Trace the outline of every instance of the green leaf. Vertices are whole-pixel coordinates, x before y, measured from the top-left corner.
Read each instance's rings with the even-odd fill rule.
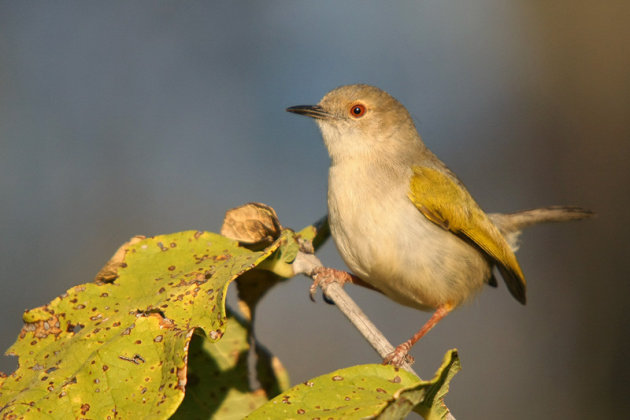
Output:
[[[99,282],[80,285],[72,288],[49,304],[26,312],[24,316],[25,325],[16,343],[6,353],[19,356],[19,367],[14,373],[3,379],[0,388],[0,415],[5,418],[45,415],[55,418],[129,418],[141,413],[148,418],[168,418],[182,402],[186,380],[188,347],[195,328],[199,328],[214,342],[224,335],[226,324],[225,298],[227,287],[232,280],[260,263],[278,248],[277,242],[258,253],[238,246],[237,242],[212,233],[189,231],[139,240],[117,254],[121,261],[107,265]]]
[[[448,412],[443,402],[443,397],[448,389],[448,382],[459,369],[459,362],[456,351],[452,350],[446,354],[444,362],[432,380],[425,382],[409,372],[384,365],[363,365],[342,369],[316,378],[294,387],[282,393],[246,417],[251,420],[274,418],[290,419],[295,418],[364,418],[397,419],[404,418],[416,407],[425,418],[433,420],[444,417]]]
[[[419,401],[419,404],[415,406],[414,410],[428,420],[446,419],[450,413],[443,399],[449,391],[450,382],[456,373],[461,370],[461,366],[457,350],[453,349],[446,353],[441,366],[430,381],[424,381],[413,389],[406,390],[400,395],[412,401]]]
[[[295,233],[289,229],[283,229],[275,243],[278,244],[278,249],[268,258],[262,262],[259,268],[269,271],[285,279],[294,277],[293,268],[291,264],[295,259],[299,250],[299,245],[296,239]]]
[[[305,247],[313,252],[317,251],[325,242],[330,236],[330,228],[328,222],[328,216],[324,216],[313,224],[306,227],[297,233],[297,236],[301,244],[311,244]]]
[[[213,343],[199,336],[193,336],[190,346],[188,359],[189,367],[185,399],[171,419],[241,419],[250,412],[265,403],[269,396],[274,396],[288,387],[288,376],[279,361],[273,357],[259,343],[256,347],[258,354],[257,378],[264,387],[253,392],[249,390],[248,378],[249,324],[244,320],[230,316],[226,333],[220,341]]]

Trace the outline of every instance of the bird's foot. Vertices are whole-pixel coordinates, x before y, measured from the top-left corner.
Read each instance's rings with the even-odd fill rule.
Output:
[[[323,267],[317,267],[313,272],[311,276],[313,278],[313,282],[309,289],[311,301],[315,301],[315,297],[318,287],[323,287],[332,283],[338,283],[341,287],[346,283],[356,283],[357,277],[347,272],[331,268]]]
[[[395,348],[395,350],[386,356],[383,361],[383,364],[390,364],[396,367],[401,367],[405,362],[410,365],[414,363],[414,358],[408,354],[409,351],[412,346],[409,342],[405,342]]]

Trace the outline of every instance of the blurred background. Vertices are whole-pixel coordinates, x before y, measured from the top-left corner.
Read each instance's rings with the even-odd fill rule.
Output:
[[[510,211],[554,204],[577,204],[597,211],[598,219],[575,223],[535,227],[525,233],[518,256],[529,282],[528,306],[513,301],[503,284],[453,313],[413,349],[418,372],[430,379],[447,349],[458,347],[464,368],[455,378],[446,402],[458,419],[612,418],[630,410],[630,368],[625,358],[630,352],[629,278],[630,130],[630,3],[624,0],[603,2],[464,0],[449,2],[399,2],[392,4],[353,1],[177,2],[0,2],[0,346],[4,351],[18,337],[23,309],[41,306],[74,285],[90,281],[121,243],[136,234],[152,235],[191,229],[219,231],[225,210],[253,200],[274,206],[284,225],[298,229],[325,215],[328,157],[314,122],[284,112],[287,106],[317,102],[329,90],[341,84],[361,82],[383,87],[408,107],[426,144],[459,175],[487,211]],[[258,311],[257,337],[283,361],[294,383],[349,365],[380,361],[334,306],[308,301],[308,280],[299,276],[270,291]],[[349,286],[348,291],[395,345],[406,340],[430,315],[396,305],[380,295]],[[325,265],[344,267],[331,240],[319,254]],[[10,373],[16,366],[16,359],[1,356],[0,370]]]

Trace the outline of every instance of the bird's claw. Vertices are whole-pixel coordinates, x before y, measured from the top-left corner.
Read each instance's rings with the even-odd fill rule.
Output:
[[[312,302],[316,302],[315,296],[318,288],[319,287],[321,282],[316,275],[313,278],[313,282],[310,287],[309,290],[309,297]]]
[[[407,343],[403,343],[395,348],[396,349],[386,356],[383,361],[383,364],[389,364],[399,368],[405,363],[407,363],[410,365],[414,363],[414,359],[408,352],[411,346]]]
[[[318,267],[313,270],[311,277],[314,280],[309,289],[309,295],[311,300],[315,303],[315,296],[318,288],[333,283],[337,283],[342,285],[349,281],[350,276],[351,275],[343,271],[325,267]]]

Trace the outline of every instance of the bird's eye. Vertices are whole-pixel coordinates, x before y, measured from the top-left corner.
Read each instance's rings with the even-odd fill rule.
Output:
[[[365,114],[366,110],[365,106],[362,104],[358,103],[353,105],[350,108],[350,115],[355,118],[357,118],[361,117]]]

